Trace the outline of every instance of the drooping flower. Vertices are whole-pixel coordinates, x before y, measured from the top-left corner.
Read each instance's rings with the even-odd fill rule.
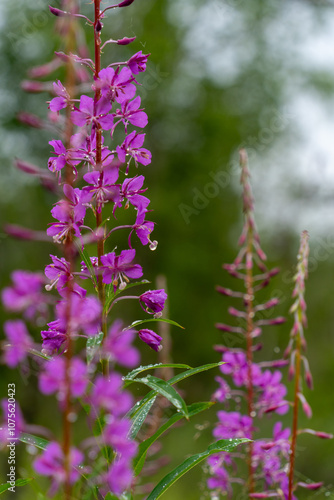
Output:
[[[153,241],[149,238],[154,228],[154,222],[145,220],[147,210],[142,210],[137,213],[136,221],[133,227],[138,237],[143,245],[150,244],[150,249],[155,250],[158,244],[156,240]]]
[[[138,333],[139,338],[144,342],[150,347],[157,352],[159,352],[162,348],[161,341],[162,343],[162,337],[153,331],[149,329],[141,329]]]
[[[150,314],[154,314],[159,313],[164,310],[165,302],[167,299],[167,295],[164,289],[157,290],[149,290],[143,293],[139,298],[141,305],[144,310]],[[147,307],[143,308],[143,303]]]
[[[25,324],[22,320],[9,320],[4,323],[3,328],[6,336],[9,343],[5,343],[4,348],[3,361],[4,359],[5,364],[11,368],[15,367],[26,358],[28,350],[33,347],[33,341],[28,332],[27,328]]]

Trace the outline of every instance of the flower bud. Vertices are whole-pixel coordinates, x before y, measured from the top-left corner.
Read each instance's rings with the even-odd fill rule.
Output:
[[[67,13],[66,12],[54,7],[50,6],[49,5],[49,9],[52,14],[58,17],[63,17],[67,15]]]
[[[122,2],[118,4],[118,7],[125,7],[130,5],[135,1],[133,0],[126,0],[122,1]]]
[[[117,44],[120,45],[127,45],[133,42],[136,38],[137,37],[127,38],[129,37],[124,37],[124,38],[117,40]]]

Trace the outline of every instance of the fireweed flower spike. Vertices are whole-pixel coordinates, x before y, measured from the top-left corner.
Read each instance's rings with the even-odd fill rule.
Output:
[[[117,364],[129,368],[137,366],[140,360],[139,352],[132,344],[138,337],[155,351],[160,351],[162,338],[152,330],[123,328],[122,321],[112,318],[109,326],[109,314],[115,301],[134,297],[119,296],[132,280],[141,279],[144,271],[136,259],[136,251],[130,243],[132,233],[136,233],[140,243],[154,250],[158,242],[151,240],[154,223],[145,219],[150,210],[143,177],[134,168],[151,164],[151,152],[143,146],[146,134],[141,132],[148,120],[137,92],[137,80],[145,70],[148,56],[140,51],[125,61],[101,67],[102,31],[106,10],[131,5],[131,0],[124,1],[101,11],[101,0],[94,0],[94,20],[79,14],[79,5],[76,0],[62,0],[61,9],[50,7],[50,13],[56,16],[58,30],[64,43],[63,51],[56,52],[54,60],[30,72],[30,78],[47,77],[61,66],[65,67],[65,82],[58,79],[43,83],[31,81],[24,87],[29,91],[50,91],[49,122],[32,116],[27,119],[33,126],[60,132],[60,136],[50,141],[52,150],[45,166],[52,192],[61,194],[62,198],[55,202],[51,212],[54,221],[47,228],[47,237],[55,242],[62,255],[52,252],[44,274],[16,271],[13,275],[13,284],[2,291],[2,300],[8,311],[22,313],[28,321],[37,322],[41,333],[40,346],[33,342],[24,323],[20,319],[5,322],[6,337],[3,361],[12,367],[27,361],[27,355],[39,350],[39,366],[38,387],[44,397],[55,395],[62,413],[63,428],[62,445],[53,439],[33,463],[35,471],[50,478],[52,482],[50,494],[60,490],[65,500],[82,496],[84,488],[80,471],[93,470],[97,463],[99,473],[93,473],[86,488],[98,488],[104,497],[108,492],[120,495],[129,488],[133,480],[132,461],[137,452],[137,444],[129,438],[130,420],[126,415],[134,403],[132,395],[123,389],[123,379],[117,371]],[[80,416],[79,407],[83,403],[100,432],[86,444],[73,445],[72,422]],[[163,309],[167,296],[164,290],[150,290],[135,297],[144,311],[158,317]],[[89,59],[79,23],[83,21],[94,31],[94,60]],[[41,168],[16,160],[21,170],[44,179]],[[120,229],[128,232],[128,246],[118,248],[117,234]],[[118,227],[116,216],[122,208],[126,209],[129,223]],[[15,232],[33,240],[37,232],[21,229]],[[96,257],[91,257],[87,242],[97,244]],[[78,95],[81,88],[89,87],[89,80],[93,95]],[[116,45],[127,45],[135,39],[124,37]],[[99,450],[106,446],[111,448],[107,460]],[[105,251],[105,245],[110,235],[112,251]],[[82,344],[87,341],[87,353],[82,354]],[[90,279],[97,296],[91,295]]]
[[[246,437],[254,440],[256,431],[255,418],[261,418],[266,412],[274,412],[279,415],[287,412],[290,404],[285,400],[287,389],[281,382],[282,374],[277,368],[287,365],[281,359],[273,363],[254,362],[255,355],[262,345],[254,343],[261,334],[263,327],[283,323],[284,317],[272,318],[272,310],[278,303],[278,299],[274,298],[261,304],[256,299],[257,291],[268,285],[271,277],[278,273],[278,269],[268,270],[265,263],[266,257],[261,247],[254,217],[254,202],[250,182],[250,176],[246,151],[240,150],[241,182],[243,193],[244,224],[239,241],[240,250],[234,262],[223,266],[228,273],[243,283],[243,291],[235,291],[221,287],[216,289],[225,296],[236,298],[241,302],[238,308],[230,307],[227,312],[234,318],[236,326],[217,323],[216,327],[223,332],[223,337],[228,346],[215,346],[216,351],[223,352],[221,371],[225,376],[230,376],[235,388],[218,377],[219,387],[213,398],[228,407],[235,401],[235,411],[218,411],[218,422],[213,434],[217,439]],[[282,482],[286,475],[283,470],[283,463],[287,460],[289,448],[288,438],[289,430],[277,431],[283,427],[278,421],[274,427],[274,439],[269,446],[267,440],[258,440],[248,445],[245,458],[248,464],[248,479],[244,481],[232,473],[236,471],[236,461],[233,454],[224,453],[220,456],[212,456],[208,462],[212,476],[208,481],[208,486],[217,493],[227,494],[230,499],[233,494],[232,483],[244,483],[250,498],[256,494],[257,482],[261,485],[261,498],[268,498],[267,490],[277,488],[274,496],[282,486]],[[241,413],[241,401],[245,401],[246,413]]]
[[[293,410],[293,416],[290,459],[289,464],[288,500],[295,498],[293,493],[297,486],[305,487],[309,489],[319,489],[323,483],[315,483],[311,484],[301,483],[294,484],[294,476],[296,452],[296,444],[298,432],[298,417],[299,403],[301,403],[305,414],[309,419],[312,415],[312,411],[303,393],[302,374],[302,367],[304,364],[304,375],[305,381],[309,388],[312,388],[312,378],[308,362],[302,352],[306,350],[306,342],[304,334],[304,329],[307,325],[305,294],[305,281],[308,275],[309,237],[307,231],[303,231],[301,235],[300,247],[297,260],[297,271],[294,277],[295,286],[292,295],[294,302],[290,309],[291,314],[293,314],[294,322],[291,330],[289,346],[286,352],[290,359],[290,367],[289,371],[293,376],[295,380]],[[331,438],[332,436],[328,434],[319,432],[310,431],[319,437]],[[303,432],[309,432],[308,428]]]

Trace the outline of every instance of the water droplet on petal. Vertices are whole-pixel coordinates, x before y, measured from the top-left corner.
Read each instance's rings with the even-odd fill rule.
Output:
[[[154,251],[154,249],[155,251],[158,245],[158,242],[155,240],[152,242],[151,242],[149,246],[150,250]]]

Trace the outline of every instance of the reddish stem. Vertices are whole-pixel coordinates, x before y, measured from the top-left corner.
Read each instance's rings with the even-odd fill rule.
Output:
[[[100,11],[100,0],[94,0],[94,44],[95,66],[95,71],[94,75],[97,80],[101,68],[101,39],[100,34],[101,30]],[[103,177],[102,160],[102,131],[100,125],[97,125],[96,132],[96,168],[100,170],[100,174],[101,182]],[[105,288],[102,279],[101,273],[98,274],[98,294],[103,310],[105,303]],[[102,266],[101,258],[104,253],[104,239],[99,239],[97,243],[97,249],[98,265]],[[102,223],[102,210],[96,209],[96,227],[99,228]],[[107,332],[106,313],[102,312],[102,329],[105,339]],[[96,87],[94,99],[94,104],[96,105],[101,96],[101,90]],[[103,360],[102,365],[103,372],[106,376],[109,366],[107,361]]]
[[[253,402],[254,396],[252,370],[253,358],[252,343],[253,345],[252,334],[254,327],[253,321],[254,313],[253,303],[254,299],[253,280],[253,274],[252,267],[248,267],[246,271],[246,281],[245,279],[247,298],[247,306],[246,310],[247,314],[246,350],[248,371],[247,404],[248,404],[248,415],[253,421],[254,415],[254,406]],[[248,446],[248,468],[249,472],[248,481],[248,486],[249,494],[254,493],[254,473],[252,464],[253,454],[253,444],[251,441]],[[252,230],[249,228],[246,257],[246,262],[251,261],[252,256],[253,240]],[[247,253],[251,257],[247,259]]]
[[[293,487],[294,471],[295,463],[296,445],[298,429],[298,421],[299,401],[298,394],[300,390],[300,380],[301,358],[301,341],[300,336],[301,335],[297,334],[296,344],[295,367],[295,377],[294,400],[293,423],[292,427],[291,448],[290,458],[289,481],[289,493],[288,500],[292,500],[293,496]]]
[[[70,416],[72,409],[70,378],[71,361],[73,352],[73,344],[71,336],[70,322],[71,318],[71,297],[73,289],[72,279],[68,281],[67,288],[66,323],[67,323],[67,349],[65,355],[65,385],[66,389],[65,398],[65,404],[63,416],[63,446],[65,474],[64,495],[64,500],[70,500],[72,491],[70,476],[71,421],[70,423]],[[75,21],[73,17],[69,17],[66,21],[67,25],[66,50],[67,54],[73,52],[75,41]],[[70,96],[74,98],[75,88],[75,72],[73,63],[70,59],[66,65],[66,81],[65,85]],[[66,239],[64,252],[65,258],[70,263],[70,273],[74,272],[75,268],[75,255],[73,243],[73,236],[71,232]],[[71,108],[67,107],[66,112],[65,141],[66,148],[70,148],[70,141],[73,134],[73,124],[71,118]],[[73,170],[71,166],[67,163],[65,171],[66,184],[73,185],[74,179]],[[74,9],[74,2],[70,1],[68,8],[70,12]]]

